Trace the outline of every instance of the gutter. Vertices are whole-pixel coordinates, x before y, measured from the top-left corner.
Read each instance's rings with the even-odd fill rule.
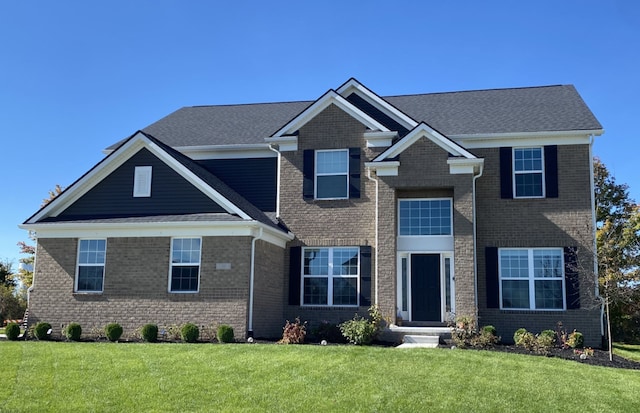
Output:
[[[378,243],[379,237],[379,200],[379,183],[377,177],[376,179],[372,178],[371,173],[371,168],[367,168],[367,178],[375,183],[375,269],[374,273],[375,281],[374,285],[375,295],[374,293],[375,300],[374,304],[378,304],[379,301],[378,296],[378,255],[379,247]]]
[[[478,293],[478,274],[477,239],[477,227],[476,194],[476,183],[477,179],[483,175],[483,169],[484,164],[479,164],[479,172],[477,175],[473,174],[472,191],[472,205],[473,227],[473,248],[474,270],[474,289],[475,311],[476,328],[478,323],[479,310]]]
[[[253,338],[253,314],[254,292],[255,268],[255,246],[257,240],[261,239],[263,232],[263,228],[260,226],[258,235],[253,237],[251,247],[251,254],[250,277],[249,302],[248,319],[248,323],[247,336]]]

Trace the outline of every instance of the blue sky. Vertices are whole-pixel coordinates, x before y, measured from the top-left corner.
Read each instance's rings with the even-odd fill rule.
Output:
[[[67,186],[103,158],[102,149],[183,106],[315,99],[353,76],[380,95],[390,95],[559,84],[574,84],[607,132],[595,142],[595,151],[619,181],[629,183],[632,197],[640,201],[640,179],[635,170],[639,145],[636,126],[640,115],[640,3],[633,0],[603,1],[578,0],[496,1],[254,1],[59,1],[0,1],[0,136],[1,148],[0,180],[3,199],[0,203],[0,259],[19,260],[17,242],[28,238],[17,226],[36,211],[49,190],[57,184]]]

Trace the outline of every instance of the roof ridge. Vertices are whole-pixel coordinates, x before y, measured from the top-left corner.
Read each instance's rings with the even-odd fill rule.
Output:
[[[386,99],[387,98],[405,97],[414,96],[425,96],[432,95],[451,94],[468,93],[481,92],[500,91],[515,90],[534,89],[549,88],[574,86],[570,84],[555,84],[553,85],[525,86],[519,87],[492,88],[486,89],[474,89],[457,91],[441,92],[418,93],[410,94],[394,95],[380,96]]]
[[[182,108],[199,108],[220,107],[227,107],[250,106],[264,105],[287,104],[296,104],[311,103],[316,100],[295,100],[293,101],[287,101],[265,102],[238,103],[236,104],[219,104],[201,105],[185,106]]]

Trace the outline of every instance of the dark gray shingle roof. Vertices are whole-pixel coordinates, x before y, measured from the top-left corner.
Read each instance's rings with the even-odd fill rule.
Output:
[[[572,85],[548,86],[408,95],[385,97],[387,101],[419,122],[424,121],[445,135],[505,133],[602,129],[601,126]],[[142,129],[168,145],[174,147],[209,145],[263,144],[265,139],[310,105],[312,101],[233,105],[184,107]]]

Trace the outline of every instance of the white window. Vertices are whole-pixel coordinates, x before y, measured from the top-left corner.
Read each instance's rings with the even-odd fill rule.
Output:
[[[543,152],[542,148],[513,148],[514,196],[518,198],[544,197],[544,166]]]
[[[331,248],[303,248],[302,289],[302,305],[358,306],[359,254],[359,247],[335,247]]]
[[[103,291],[105,262],[106,256],[106,239],[84,239],[79,240],[78,251],[76,279],[75,292],[92,292],[94,293]]]
[[[169,288],[170,292],[198,292],[199,288],[199,275],[201,255],[201,238],[174,238],[172,241],[171,253],[170,278]]]
[[[415,236],[452,235],[452,214],[451,199],[403,199],[399,201],[399,235],[404,236]]]
[[[316,199],[347,199],[349,196],[349,152],[346,150],[319,150],[315,151],[315,177],[316,181],[314,186],[316,191],[315,196]]]
[[[137,166],[135,169],[133,197],[151,197],[152,166]]]
[[[499,263],[501,308],[506,309],[560,310],[565,309],[563,250],[559,248],[533,248],[529,249],[499,249]]]

